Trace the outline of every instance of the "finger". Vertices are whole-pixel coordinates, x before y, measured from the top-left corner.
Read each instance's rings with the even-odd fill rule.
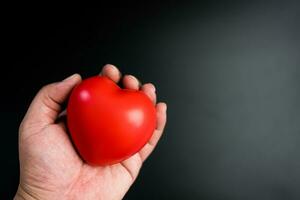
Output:
[[[135,76],[131,75],[125,75],[123,79],[123,84],[124,88],[128,89],[132,89],[137,90],[139,89],[141,84],[140,83],[140,82]]]
[[[166,123],[167,117],[166,111],[167,109],[167,105],[164,103],[158,103],[156,107],[157,113],[157,126],[152,136],[146,145],[141,149],[139,153],[142,160],[144,162],[154,149],[158,142],[162,134]]]
[[[80,74],[75,74],[60,82],[50,84],[43,87],[38,93],[35,97],[30,106],[27,112],[21,125],[32,125],[40,127],[43,127],[48,125],[54,123],[59,114],[61,110],[61,104],[66,100],[74,86],[78,84],[81,80]]]
[[[139,155],[139,153],[137,153],[135,154],[129,158],[125,160],[118,164],[121,164],[123,166],[130,176],[131,182],[133,182],[137,177],[139,172],[142,165],[142,161]]]
[[[105,76],[109,78],[115,82],[118,83],[121,78],[121,73],[116,66],[110,64],[106,64],[103,68],[100,74],[100,75]]]
[[[150,83],[146,83],[148,84],[144,84],[141,88],[141,89],[151,100],[154,104],[155,106],[156,102],[156,94],[155,90],[156,90],[154,85]]]

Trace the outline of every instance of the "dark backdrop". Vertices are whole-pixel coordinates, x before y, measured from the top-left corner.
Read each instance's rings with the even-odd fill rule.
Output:
[[[300,4],[292,1],[215,1],[201,2],[196,3],[167,3],[102,5],[92,9],[55,9],[48,6],[37,8],[33,6],[29,9],[24,7],[5,9],[2,26],[2,48],[5,52],[1,65],[1,147],[0,198],[13,196],[17,187],[19,177],[17,144],[18,126],[32,98],[42,85],[60,80],[73,73],[77,72],[86,77],[97,74],[105,63],[116,64],[124,73],[134,74],[144,82],[152,81],[156,83],[159,99],[168,102],[168,124],[164,135],[156,150],[145,164],[138,179],[127,195],[125,199],[170,199],[245,200],[249,199],[264,200],[281,200],[300,199],[300,27]]]

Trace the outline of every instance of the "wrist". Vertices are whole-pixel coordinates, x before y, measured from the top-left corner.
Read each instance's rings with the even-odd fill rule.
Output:
[[[25,191],[22,186],[19,185],[18,189],[14,198],[14,200],[37,200],[39,199],[35,197],[31,194],[30,193]]]

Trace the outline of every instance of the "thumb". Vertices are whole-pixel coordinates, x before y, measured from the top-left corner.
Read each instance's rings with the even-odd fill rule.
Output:
[[[61,110],[61,105],[67,98],[72,89],[82,80],[79,74],[75,74],[59,82],[50,84],[43,87],[38,93],[33,100],[25,116],[21,125],[25,128],[24,126],[28,126],[38,128],[42,128],[50,124],[53,124],[57,118],[58,115]]]

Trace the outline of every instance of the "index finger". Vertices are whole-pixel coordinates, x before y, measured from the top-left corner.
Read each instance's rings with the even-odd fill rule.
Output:
[[[103,76],[105,76],[109,78],[115,82],[119,82],[122,76],[120,71],[119,70],[116,66],[110,64],[106,64],[102,69],[101,73],[98,75]]]

